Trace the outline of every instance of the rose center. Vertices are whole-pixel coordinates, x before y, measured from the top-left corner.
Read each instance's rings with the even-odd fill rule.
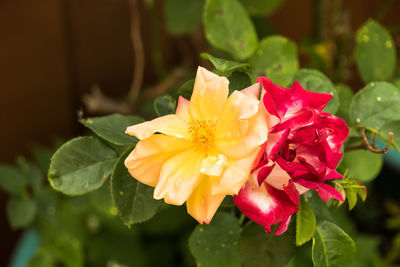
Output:
[[[206,152],[214,145],[215,133],[215,123],[211,121],[199,120],[195,120],[190,123],[189,129],[189,133],[191,141],[195,150],[202,150]]]

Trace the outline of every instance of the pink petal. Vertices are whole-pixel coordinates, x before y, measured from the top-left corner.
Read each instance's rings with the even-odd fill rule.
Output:
[[[265,181],[260,187],[256,183],[256,177],[251,176],[246,184],[242,188],[238,195],[234,197],[234,202],[241,211],[249,218],[255,222],[263,226],[266,231],[270,233],[270,226],[279,223],[284,223],[278,232],[279,235],[286,230],[285,224],[288,224],[287,219],[298,210],[298,205],[291,200],[299,197],[298,191],[293,191],[294,187],[287,191],[277,189],[269,185]],[[288,194],[292,194],[289,198]]]
[[[268,112],[279,117],[281,119],[286,116],[291,116],[296,113],[306,108],[310,108],[322,111],[328,102],[333,96],[329,94],[313,92],[305,90],[297,81],[294,82],[291,88],[285,88],[274,84],[268,79],[264,77],[258,77],[257,82],[261,83],[267,92],[263,98],[264,104]]]
[[[320,197],[322,201],[327,201],[332,198],[336,199],[340,201],[344,201],[343,197],[337,190],[332,187],[321,182],[315,182],[302,179],[296,179],[295,182],[301,185],[310,189],[316,190]]]

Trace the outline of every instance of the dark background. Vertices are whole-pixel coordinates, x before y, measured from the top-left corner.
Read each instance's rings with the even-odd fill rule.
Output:
[[[99,85],[105,94],[115,97],[122,97],[126,95],[131,84],[134,61],[130,37],[130,20],[127,0],[43,0],[39,1],[17,0],[0,0],[0,138],[1,142],[0,155],[0,162],[13,163],[18,154],[29,156],[30,146],[35,143],[49,145],[54,137],[69,138],[80,133],[80,129],[77,121],[77,111],[82,105],[82,97],[95,84]],[[163,1],[154,0],[155,6],[151,13],[141,1],[141,26],[146,60],[143,86],[149,87],[159,82],[156,69],[150,60],[155,41],[160,46],[164,66],[167,70],[179,63],[181,37],[170,36],[166,31],[163,19]],[[313,0],[286,0],[282,7],[269,18],[279,34],[299,42],[304,36],[310,36],[315,30],[313,4]],[[374,17],[385,1],[373,0],[343,1],[344,10],[349,13],[352,29],[356,29],[370,17]],[[11,231],[5,218],[5,205],[6,195],[0,191],[0,266],[6,266],[20,233]],[[395,1],[380,22],[387,27],[399,24],[400,1]],[[357,88],[359,82],[356,77],[351,85]],[[159,31],[154,33],[154,24]]]

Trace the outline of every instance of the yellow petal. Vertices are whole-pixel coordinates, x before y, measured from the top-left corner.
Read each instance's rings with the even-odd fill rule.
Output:
[[[157,184],[159,180],[161,167],[164,163],[166,161],[177,153],[190,147],[190,143],[184,139],[172,137],[161,134],[155,134],[148,138],[138,142],[135,148],[125,160],[125,165],[132,176],[143,183],[153,187]]]
[[[187,210],[190,215],[200,223],[209,223],[223,200],[225,196],[224,194],[218,195],[212,195],[211,193],[212,181],[213,177],[204,175],[199,186],[195,189],[190,197],[187,201],[186,206],[187,204]]]
[[[212,188],[212,194],[221,194],[234,195],[238,194],[238,193],[249,177],[254,161],[258,154],[258,150],[256,150],[247,157],[243,159],[229,162],[229,167],[227,167],[225,171],[221,177],[218,183],[214,184]]]
[[[191,115],[195,120],[216,121],[221,113],[228,96],[229,90],[228,86],[229,82],[227,78],[219,76],[201,67],[199,67],[197,71],[196,78],[193,91],[190,102],[189,109]]]
[[[187,133],[188,125],[183,119],[174,114],[163,116],[155,119],[128,127],[125,133],[136,137],[141,140],[149,137],[156,132],[171,136],[177,137],[179,138],[183,138],[187,137]]]
[[[248,128],[248,119],[255,115],[258,111],[259,105],[259,101],[242,93],[238,91],[234,91],[229,98],[217,123],[216,127],[217,131],[216,136],[219,139],[236,139],[242,137],[247,132]]]
[[[183,151],[167,160],[163,165],[160,172],[160,178],[154,190],[154,199],[160,199],[164,198],[165,202],[169,204],[182,205],[192,193],[194,188],[200,183],[200,177],[201,175],[200,170],[201,164],[205,156],[204,154],[190,149]]]
[[[216,146],[217,150],[229,158],[238,159],[244,158],[262,145],[267,140],[268,132],[267,115],[262,107],[261,103],[253,97],[250,97],[240,92],[234,92],[230,97],[222,115],[217,123]]]
[[[210,155],[206,158],[203,160],[200,171],[204,174],[214,176],[220,176],[228,165],[228,160],[224,155],[220,154],[218,156]]]

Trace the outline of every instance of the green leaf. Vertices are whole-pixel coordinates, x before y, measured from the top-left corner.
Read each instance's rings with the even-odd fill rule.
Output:
[[[319,71],[311,69],[300,69],[296,74],[293,79],[296,80],[307,90],[315,92],[326,93],[333,95],[332,99],[328,103],[323,111],[333,114],[335,114],[339,107],[340,103],[337,91],[336,91],[335,87],[332,83],[324,74]]]
[[[154,109],[156,113],[158,116],[162,116],[175,113],[175,108],[176,104],[174,100],[171,96],[167,95],[163,95],[165,96],[160,96],[155,99],[154,102]]]
[[[333,221],[335,221],[334,220],[327,204],[329,202],[322,201],[316,191],[312,190],[311,190],[307,192],[303,195],[307,198],[309,204],[314,212],[317,222],[324,220]]]
[[[232,72],[236,71],[240,71],[246,73],[250,73],[251,69],[250,64],[245,63],[241,63],[223,59],[216,57],[213,56],[207,53],[202,53],[201,56],[203,59],[208,60],[211,62],[216,69],[220,75],[228,77]]]
[[[261,41],[259,47],[254,55],[250,59],[250,63],[253,68],[254,80],[259,76],[266,76],[274,82],[282,86],[287,86],[292,82],[293,78],[299,67],[296,44],[287,38],[276,35],[265,38]]]
[[[338,267],[347,266],[348,263],[350,263],[356,254],[356,248],[354,243],[352,239],[340,228],[336,225],[327,221],[323,221],[318,224],[314,236],[313,240],[312,253],[312,259],[315,267]]]
[[[336,87],[337,92],[339,97],[340,103],[339,107],[337,111],[337,115],[349,123],[350,121],[350,112],[349,108],[351,104],[354,94],[351,88],[348,86],[344,84],[337,84]]]
[[[32,223],[34,219],[37,209],[36,203],[31,199],[24,197],[20,196],[16,197],[11,197],[7,203],[7,217],[10,224],[11,228],[16,229],[26,227]]]
[[[204,24],[206,37],[211,44],[216,47],[231,54],[235,58],[239,60],[243,60],[251,56],[257,47],[258,41],[255,29],[246,11],[238,0],[207,0],[205,5],[204,14]]]
[[[201,25],[202,11],[204,4],[204,0],[193,0],[189,1],[185,0],[167,0],[165,4],[165,15],[167,28],[170,33],[176,35],[189,33]]]
[[[137,139],[124,133],[127,127],[135,124],[142,123],[144,120],[141,118],[136,116],[116,114],[106,116],[89,118],[85,120],[84,119],[80,120],[82,124],[90,129],[97,135],[107,141],[114,144],[119,145],[129,145],[137,143]]]
[[[306,200],[302,197],[300,202],[299,209],[296,216],[296,245],[299,246],[303,245],[304,243],[308,241],[313,237],[316,225],[316,218],[314,213],[312,209]]]
[[[24,189],[28,182],[27,180],[20,171],[10,166],[4,165],[0,165],[0,188],[1,188],[9,193],[18,195],[22,193]]]
[[[71,236],[65,234],[61,234],[54,239],[51,245],[48,249],[50,249],[53,254],[67,267],[77,267],[84,266],[84,258],[83,249],[81,244],[79,240],[74,238]]]
[[[355,206],[357,202],[357,195],[359,195],[363,202],[364,200],[365,202],[367,195],[367,190],[365,186],[359,182],[348,177],[348,168],[345,172],[344,177],[343,179],[335,179],[331,181],[335,184],[335,188],[347,199],[349,207],[349,210],[352,210]],[[339,201],[338,202],[338,206],[340,206],[343,202]]]
[[[383,140],[387,140],[388,141],[389,136],[389,132],[392,132],[393,134],[392,146],[395,148],[400,152],[400,120],[395,120],[397,121],[390,121],[386,123],[383,124],[380,128],[379,135]]]
[[[246,267],[257,267],[272,266],[277,267],[284,266],[289,262],[290,258],[294,255],[296,250],[294,229],[291,226],[282,236],[276,236],[265,232],[262,227],[254,223],[250,223],[244,227],[241,234],[239,244],[239,252],[242,265]]]
[[[367,83],[369,82],[387,80],[393,76],[396,64],[396,51],[394,42],[388,30],[387,30],[375,21],[370,19],[357,31],[355,54],[359,72],[363,81]]]
[[[100,187],[110,175],[117,156],[115,152],[108,146],[96,137],[80,137],[71,140],[60,147],[53,156],[51,162],[48,177],[52,187],[57,190],[68,195],[78,195],[87,193]]]
[[[285,0],[240,0],[245,8],[246,8],[249,14],[253,16],[265,15],[269,15],[273,13],[281,6],[284,1]]]
[[[385,82],[371,82],[354,96],[350,109],[351,119],[354,124],[377,130],[381,129],[382,125],[390,121],[400,120],[400,89],[389,83]]]
[[[151,187],[141,183],[131,176],[124,164],[125,158],[129,155],[130,151],[128,151],[120,157],[115,165],[111,178],[111,191],[113,203],[117,208],[118,212],[124,223],[129,226],[134,223],[142,222],[148,220],[155,215],[162,202],[153,198],[153,192],[155,190]]]
[[[227,267],[240,266],[238,252],[238,241],[240,233],[240,227],[236,217],[232,214],[225,213],[221,212],[216,214],[209,225],[198,225],[189,238],[189,247],[196,260],[198,266],[209,267],[219,266],[222,267],[226,266]]]
[[[344,170],[348,169],[348,175],[354,179],[363,182],[369,182],[375,179],[379,174],[382,168],[383,164],[383,159],[381,154],[372,153],[368,150],[354,150],[345,152],[342,160],[340,164],[340,170]]]
[[[229,81],[229,92],[231,93],[236,90],[241,90],[246,88],[251,85],[251,80],[249,76],[245,73],[243,72],[238,71],[234,72],[228,77]]]
[[[177,94],[179,96],[181,96],[188,100],[190,100],[193,91],[195,80],[193,79],[186,82],[178,89]]]

